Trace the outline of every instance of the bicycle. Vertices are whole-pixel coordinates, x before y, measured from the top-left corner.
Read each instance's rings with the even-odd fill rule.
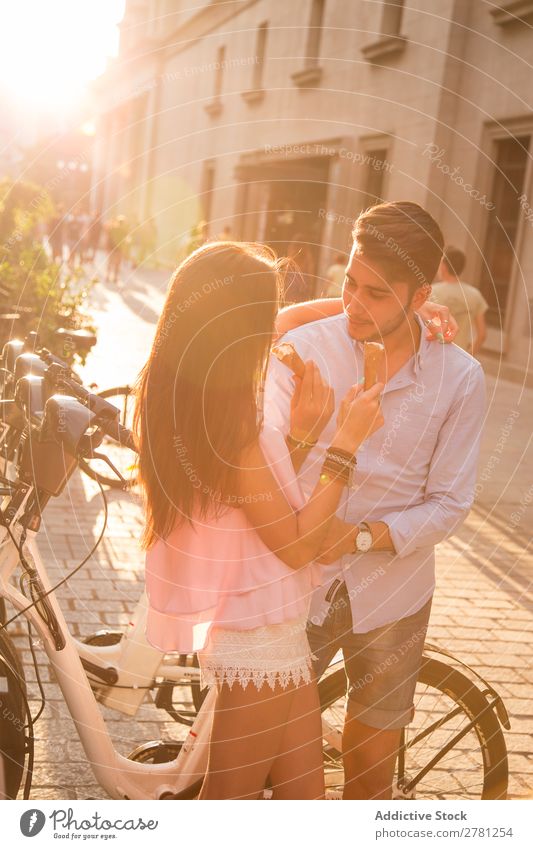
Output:
[[[0,363],[0,402],[12,400],[15,385],[19,378],[30,373],[44,375],[47,366],[54,362],[69,368],[66,362],[45,348],[39,348],[37,341],[37,334],[31,333],[24,341],[17,339],[8,341],[3,348]],[[102,442],[114,470],[113,475],[104,470],[100,458],[80,458],[79,466],[88,476],[104,485],[118,489],[129,489],[136,485],[136,455],[128,446],[118,445],[106,436]],[[4,426],[0,434],[5,471],[8,462],[12,462],[24,423],[19,411],[14,408],[8,416],[4,408]],[[107,389],[97,393],[102,398],[109,401],[117,408],[119,421],[125,427],[131,429],[133,416],[134,389],[127,385]],[[65,331],[61,329],[56,332],[57,338],[75,350],[86,352],[96,341],[96,337],[83,331]],[[71,367],[71,375],[74,380],[81,380]]]
[[[121,478],[103,471],[101,462],[88,459],[80,458],[79,465],[83,472],[96,481],[115,489],[130,489],[136,485],[136,454],[126,446],[117,445],[113,440],[106,436],[101,444],[112,461],[114,467],[120,470]],[[112,403],[119,411],[118,419],[122,426],[131,429],[133,424],[134,390],[130,385],[123,385],[98,392],[99,397]]]
[[[193,798],[199,790],[205,772],[214,694],[200,691],[199,671],[192,657],[161,654],[143,638],[147,599],[141,597],[126,633],[99,631],[82,644],[71,635],[46,572],[36,544],[42,513],[51,497],[59,495],[78,464],[78,458],[93,454],[105,434],[124,444],[131,443],[131,434],[118,423],[115,408],[74,381],[58,364],[50,365],[44,377],[25,375],[17,385],[15,399],[27,422],[18,454],[16,479],[4,487],[0,516],[0,592],[40,636],[97,781],[114,798],[143,799]],[[417,692],[418,709],[413,728],[404,731],[399,752],[395,789],[395,798],[506,798],[508,774],[505,741],[501,726],[509,729],[509,722],[501,697],[485,680],[470,670],[483,689],[456,668],[425,654]],[[0,677],[5,678],[3,698],[10,735],[0,723],[0,755],[6,770],[6,797],[15,798],[21,785],[27,756],[24,798],[29,798],[33,752],[33,724],[26,695],[24,675],[7,628],[14,617],[0,631]],[[185,742],[150,741],[137,747],[126,758],[115,750],[98,705],[100,701],[130,716],[135,715],[147,693],[156,691],[155,702],[177,721],[192,726]],[[342,704],[346,689],[344,671],[336,658],[319,684],[323,726],[325,777],[331,794],[338,795],[343,782],[341,755]],[[171,701],[174,688],[185,683],[190,687],[192,706],[180,712]],[[72,396],[52,394],[43,405],[39,398],[45,379]],[[466,777],[457,770],[450,774],[449,763],[468,754]],[[10,580],[19,564],[21,573],[18,590]],[[446,654],[433,646],[426,646],[428,652]]]

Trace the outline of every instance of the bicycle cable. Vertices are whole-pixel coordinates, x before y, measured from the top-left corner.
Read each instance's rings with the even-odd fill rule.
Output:
[[[98,538],[89,552],[79,564],[68,574],[54,585],[47,591],[34,600],[4,623],[0,623],[0,629],[4,629],[19,617],[33,607],[35,607],[41,617],[46,621],[37,607],[37,604],[64,584],[68,582],[92,557],[100,544],[107,528],[108,518],[108,504],[104,489],[100,481],[96,481],[100,489],[102,495],[104,506],[104,521]],[[25,531],[21,536],[21,543],[19,544],[4,516],[3,512],[0,508],[0,524],[6,527],[11,538],[19,553],[19,556],[22,564],[31,577],[32,572],[36,573],[34,568],[29,566],[24,556],[23,549],[23,545],[25,541]]]
[[[34,725],[40,717],[44,708],[46,703],[46,699],[39,671],[35,651],[35,647],[32,638],[31,624],[27,619],[28,637],[28,642],[34,665],[36,675],[36,679],[39,689],[41,697],[41,705],[35,717],[32,717],[32,725]],[[27,573],[23,573],[20,577],[19,582],[19,587],[22,594],[26,596],[24,589],[24,582],[27,577]]]
[[[22,679],[18,672],[12,665],[9,660],[2,651],[0,646],[0,655],[2,662],[10,671],[20,691],[24,703],[27,721],[24,730],[28,729],[28,734],[26,738],[29,743],[25,751],[28,751],[28,762],[23,797],[25,800],[30,798],[31,787],[33,775],[34,753],[34,747],[33,743],[34,739],[33,720],[25,689],[22,685]]]
[[[28,754],[28,762],[23,797],[26,801],[30,796],[33,775],[34,753],[34,726],[42,714],[46,703],[46,697],[39,672],[37,659],[32,639],[31,623],[27,620],[29,645],[41,698],[41,704],[35,717],[32,716],[28,700],[18,674],[8,662],[6,664],[14,676],[24,701],[27,721],[25,727],[30,744],[27,748]],[[108,505],[105,491],[99,480],[97,482],[101,492],[104,506],[104,521],[98,538],[90,551],[77,567],[45,593],[41,594],[38,598],[33,598],[32,602],[4,623],[0,623],[0,629],[7,631],[7,626],[28,610],[34,607],[50,630],[52,629],[47,609],[45,617],[37,606],[40,601],[72,578],[88,561],[93,555],[101,542],[106,531],[108,520]],[[20,561],[25,570],[19,581],[20,592],[27,598],[23,585],[25,580],[30,580],[30,594],[35,586],[34,575],[38,575],[35,569],[29,565],[24,555],[23,547],[26,539],[26,528],[21,534],[20,540],[17,540],[5,518],[3,512],[0,507],[0,524],[6,528],[19,554]]]

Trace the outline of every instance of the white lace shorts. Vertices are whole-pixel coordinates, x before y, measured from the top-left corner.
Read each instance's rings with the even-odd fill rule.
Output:
[[[225,683],[231,688],[236,681],[244,688],[252,681],[258,690],[266,683],[273,689],[277,685],[286,688],[291,681],[297,686],[311,681],[312,657],[307,637],[305,619],[298,619],[245,631],[212,628],[207,646],[198,654],[200,666],[202,687]]]

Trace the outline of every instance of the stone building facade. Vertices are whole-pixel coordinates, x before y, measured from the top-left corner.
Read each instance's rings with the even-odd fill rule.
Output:
[[[321,291],[325,271],[336,253],[349,251],[351,227],[358,212],[377,199],[410,199],[427,207],[439,220],[447,241],[467,251],[465,278],[481,288],[490,305],[486,351],[490,367],[532,375],[531,332],[533,313],[533,121],[532,110],[533,0],[318,0],[143,0],[128,0],[122,25],[120,54],[96,86],[99,108],[92,203],[106,214],[122,212],[139,222],[153,215],[157,223],[159,259],[172,264],[182,255],[192,226],[206,219],[211,238],[229,230],[232,237],[268,241],[282,254],[295,237],[309,246],[314,258],[317,294]]]

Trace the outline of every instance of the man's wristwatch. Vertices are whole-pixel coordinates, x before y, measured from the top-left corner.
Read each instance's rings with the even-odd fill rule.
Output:
[[[366,522],[362,522],[358,527],[354,539],[354,548],[352,553],[364,553],[369,551],[373,545],[373,537],[372,532],[369,526]]]

